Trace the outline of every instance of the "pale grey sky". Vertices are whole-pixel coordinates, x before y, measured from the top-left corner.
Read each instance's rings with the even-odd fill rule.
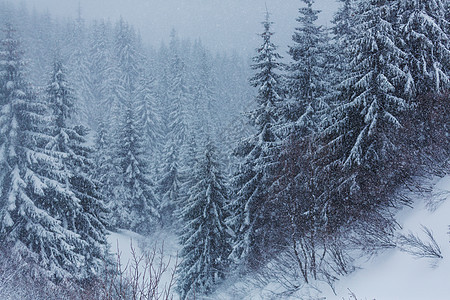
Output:
[[[256,35],[263,29],[260,23],[264,19],[265,2],[275,24],[273,28],[275,32],[274,41],[285,52],[287,45],[291,43],[290,39],[296,25],[295,19],[298,15],[298,8],[303,5],[303,1],[299,0],[78,0],[15,0],[25,2],[30,9],[35,8],[39,11],[49,11],[53,16],[76,17],[79,3],[80,3],[83,17],[89,20],[102,18],[116,20],[122,17],[137,28],[146,42],[158,46],[162,40],[167,40],[172,27],[176,30],[181,37],[187,37],[192,39],[201,38],[203,43],[210,49],[230,51],[235,50],[239,53],[251,55],[260,42],[260,38]],[[316,0],[316,7],[322,10],[320,24],[327,25],[338,6],[337,0]]]

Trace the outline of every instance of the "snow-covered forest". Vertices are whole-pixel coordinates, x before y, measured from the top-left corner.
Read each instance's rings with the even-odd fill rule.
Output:
[[[261,15],[260,44],[251,59],[236,53],[212,53],[199,39],[191,40],[178,35],[175,30],[157,47],[146,44],[138,31],[126,20],[85,20],[81,8],[76,19],[63,19],[0,0],[0,237],[0,299],[233,299],[259,287],[277,283],[267,300],[293,296],[322,282],[334,289],[337,281],[355,272],[359,260],[396,248],[416,256],[439,259],[449,246],[450,233],[445,244],[438,245],[431,230],[423,226],[428,244],[412,233],[400,235],[399,210],[424,206],[412,194],[431,192],[438,189],[425,187],[427,182],[448,182],[450,147],[450,21],[450,3],[444,0],[336,0],[341,4],[328,28],[317,23],[320,12],[313,0],[301,0],[291,41],[285,54],[275,44],[271,12]],[[177,253],[130,243],[131,258],[127,272],[114,239],[124,232],[141,240],[166,241]],[[430,204],[433,210],[448,199],[448,189]]]

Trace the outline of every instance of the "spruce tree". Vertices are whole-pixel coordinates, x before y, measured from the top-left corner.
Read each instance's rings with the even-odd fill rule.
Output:
[[[204,139],[204,133],[207,132],[217,131],[220,123],[218,117],[217,111],[218,112],[216,96],[216,82],[212,71],[212,67],[209,56],[206,49],[202,45],[199,41],[194,44],[193,55],[194,64],[193,69],[193,75],[192,110],[188,111],[190,115],[190,132],[198,136],[203,135]]]
[[[334,16],[332,22],[333,24],[332,29],[334,44],[333,52],[335,61],[332,65],[336,72],[336,76],[332,79],[333,85],[338,85],[344,78],[349,70],[350,63],[352,58],[350,52],[349,44],[356,33],[355,29],[356,5],[356,0],[338,0],[343,3]]]
[[[50,127],[52,138],[45,147],[49,154],[60,160],[61,168],[56,173],[54,169],[46,170],[49,177],[60,185],[46,189],[49,194],[46,205],[53,215],[57,215],[65,228],[70,230],[79,237],[82,247],[78,246],[75,251],[81,255],[84,260],[82,273],[84,278],[98,274],[101,270],[107,250],[106,231],[105,227],[107,210],[101,197],[99,183],[92,180],[92,169],[94,165],[92,159],[93,149],[86,145],[87,129],[82,126],[76,126],[72,128],[68,125],[74,112],[74,102],[73,91],[66,80],[66,74],[61,62],[55,62],[50,82],[46,90],[47,98],[52,114],[52,123]]]
[[[119,175],[120,173],[120,168],[116,165],[114,157],[115,155],[114,150],[114,141],[112,137],[111,126],[108,126],[110,123],[102,119],[99,119],[95,141],[93,159],[95,167],[94,166],[93,176],[100,184],[100,192],[105,202],[106,206],[110,208],[114,207],[116,200],[116,191],[117,187],[120,183]],[[111,226],[116,226],[116,220],[114,219],[108,224]]]
[[[405,89],[406,93],[411,96],[421,96],[431,93],[442,93],[450,89],[450,80],[449,76],[450,66],[450,54],[449,21],[445,16],[446,10],[444,1],[438,0],[416,0],[412,1],[402,0],[398,0],[396,4],[398,11],[398,24],[400,44],[400,48],[409,55],[405,58],[406,66],[406,71],[409,81]]]
[[[316,177],[316,167],[313,162],[315,136],[320,130],[320,122],[329,112],[328,98],[331,96],[330,87],[335,79],[330,77],[330,49],[327,33],[322,27],[316,24],[320,11],[313,9],[314,0],[305,0],[306,7],[299,8],[298,26],[292,38],[294,42],[289,51],[292,61],[288,69],[287,79],[289,99],[284,105],[284,116],[277,126],[277,131],[283,138],[276,149],[276,159],[277,163],[276,180],[272,186],[270,196],[277,201],[281,217],[278,222],[283,230],[278,234],[285,239],[285,245],[296,251],[302,248],[300,269],[303,280],[307,282],[311,278],[317,279],[319,264],[319,260],[317,252],[319,248],[327,249],[328,245],[324,245],[327,231],[323,230],[326,217],[320,204],[318,197],[321,193]]]
[[[420,1],[407,1],[399,0],[394,2],[398,12],[396,18],[398,31],[397,36],[397,41],[401,49],[406,53],[407,57],[402,64],[408,80],[403,91],[405,95],[414,108],[404,117],[402,121],[406,128],[407,134],[402,137],[405,141],[405,152],[410,154],[411,159],[410,166],[421,166],[421,168],[436,170],[442,168],[444,162],[450,151],[450,142],[447,135],[449,123],[448,119],[450,82],[449,72],[450,62],[450,23],[447,16],[449,7],[441,0]]]
[[[323,28],[316,24],[320,11],[313,9],[314,0],[303,0],[307,6],[299,9],[300,16],[296,19],[299,24],[292,38],[294,45],[290,46],[289,51],[293,62],[289,67],[287,90],[291,99],[286,103],[285,114],[286,124],[291,127],[290,131],[301,131],[305,134],[312,133],[317,126],[316,122],[317,112],[326,109],[328,105],[325,100],[328,93],[330,84],[326,67],[327,59],[326,55],[327,45],[327,36]]]
[[[330,228],[339,228],[339,224],[347,224],[357,220],[368,220],[378,216],[381,223],[385,219],[382,214],[383,209],[393,205],[392,200],[385,198],[397,180],[401,180],[404,170],[401,166],[401,156],[398,139],[402,126],[399,120],[402,114],[407,110],[408,106],[401,92],[407,77],[401,68],[401,62],[405,57],[404,53],[396,46],[393,22],[392,1],[382,0],[361,1],[357,11],[355,27],[357,32],[349,43],[349,52],[352,59],[349,72],[340,86],[340,103],[323,123],[324,130],[318,135],[323,147],[315,154],[322,167],[321,177],[327,188],[323,194],[327,198],[324,202],[327,208],[328,221]],[[377,221],[372,220],[374,225],[381,225]],[[389,230],[390,226],[386,225],[385,229]]]
[[[274,243],[277,233],[271,229],[276,223],[277,215],[272,209],[269,197],[268,190],[272,182],[273,166],[275,159],[273,153],[275,144],[277,140],[273,127],[277,123],[279,116],[278,108],[281,100],[281,78],[277,72],[281,65],[277,61],[280,57],[276,50],[276,46],[270,41],[273,34],[270,30],[272,24],[266,14],[266,19],[263,23],[264,31],[261,35],[263,42],[262,46],[256,50],[258,54],[254,59],[253,69],[258,71],[251,81],[252,85],[258,88],[258,94],[256,98],[257,108],[249,113],[250,122],[256,128],[257,132],[242,142],[235,151],[235,154],[241,162],[235,175],[233,181],[235,192],[233,203],[231,204],[233,213],[230,219],[230,225],[237,234],[232,255],[233,259],[242,262],[245,267],[256,268],[269,256],[268,250]]]
[[[187,112],[187,108],[189,96],[189,92],[186,80],[187,75],[186,64],[176,53],[171,59],[170,64],[170,69],[168,91],[168,104],[169,112],[168,119],[169,133],[168,135],[178,147],[182,147],[186,141],[188,127]]]
[[[161,173],[161,177],[158,182],[158,187],[157,191],[161,200],[160,207],[162,225],[165,227],[169,227],[173,225],[175,220],[174,212],[179,205],[182,197],[181,190],[182,183],[179,156],[179,148],[171,141],[164,149],[164,155]]]
[[[135,95],[135,100],[137,104],[137,113],[138,113],[141,125],[144,131],[144,138],[146,147],[149,153],[152,153],[151,161],[153,162],[157,159],[154,154],[159,147],[162,133],[160,127],[159,129],[160,120],[156,103],[157,99],[156,86],[154,78],[144,72],[142,72],[139,77]]]
[[[138,41],[135,30],[127,23],[121,19],[115,26],[114,47],[114,53],[117,60],[119,71],[119,83],[122,90],[119,96],[123,105],[127,105],[127,99],[134,96],[135,94],[139,76],[142,70],[143,56]]]
[[[181,217],[178,213],[179,209],[183,208],[184,203],[187,203],[187,200],[190,196],[190,191],[196,183],[196,179],[192,175],[193,171],[196,167],[198,162],[199,156],[199,151],[198,140],[202,141],[206,137],[197,133],[199,132],[192,132],[189,138],[188,138],[183,159],[183,164],[179,168],[179,176],[180,180],[179,193],[179,199],[177,204],[172,208],[176,210],[174,216],[182,227]]]
[[[161,199],[162,220],[163,224],[172,224],[175,219],[174,212],[180,203],[182,197],[181,190],[183,178],[181,169],[183,164],[183,152],[186,148],[186,142],[188,129],[187,112],[189,93],[186,81],[186,66],[184,62],[177,53],[178,45],[176,38],[172,35],[167,80],[166,108],[163,117],[167,123],[166,126],[163,164],[161,168],[161,174],[158,183],[158,193]]]
[[[228,262],[227,258],[230,252],[229,233],[225,221],[227,214],[225,208],[228,202],[228,194],[225,179],[222,173],[222,168],[217,157],[216,150],[212,143],[208,142],[202,155],[198,160],[193,173],[193,185],[189,192],[190,196],[179,211],[184,225],[181,231],[180,242],[183,247],[179,255],[183,258],[179,271],[179,288],[181,299],[195,297],[195,295],[210,294],[214,288],[224,277]]]
[[[22,71],[24,66],[18,40],[14,36],[15,31],[10,24],[5,27],[5,38],[1,41],[0,60],[0,106],[0,162],[1,166],[0,227],[0,239],[2,244],[9,245],[17,255],[27,260],[30,266],[38,266],[38,270],[44,271],[41,275],[61,279],[65,277],[80,277],[80,268],[85,262],[83,255],[79,253],[79,249],[85,249],[86,243],[62,220],[67,213],[72,213],[71,209],[79,210],[79,203],[68,202],[69,206],[62,210],[58,210],[57,201],[53,200],[53,191],[62,194],[66,198],[72,198],[72,192],[51,177],[56,174],[65,179],[66,174],[61,160],[50,155],[43,147],[52,140],[46,131],[49,124],[46,117],[47,107],[44,103],[38,102],[31,92],[25,81]]]
[[[143,64],[144,60],[137,35],[132,27],[121,19],[116,25],[114,34],[114,51],[119,73],[115,90],[118,104],[114,113],[116,118],[114,126],[115,133],[112,137],[114,150],[112,152],[114,168],[117,172],[113,187],[114,195],[111,205],[113,209],[113,217],[119,227],[136,231],[140,233],[150,233],[155,225],[159,220],[159,201],[154,194],[152,180],[149,173],[149,163],[148,159],[153,153],[147,155],[144,149],[148,146],[142,133],[149,128],[144,128],[144,121],[153,121],[149,111],[142,111],[148,108],[147,97],[151,97],[146,82],[140,79],[143,73]]]
[[[68,40],[67,49],[69,57],[68,62],[68,68],[71,72],[68,72],[69,81],[73,83],[74,88],[73,92],[76,100],[74,104],[75,108],[73,117],[75,122],[79,123],[92,125],[95,120],[94,115],[95,109],[91,75],[92,75],[90,68],[87,49],[89,49],[87,44],[85,20],[81,16],[81,11],[79,11],[78,18],[73,22],[66,38]]]
[[[144,151],[145,147],[144,140],[141,134],[143,130],[138,116],[136,104],[133,100],[129,100],[120,123],[115,155],[120,174],[120,185],[118,193],[119,197],[116,199],[117,205],[114,209],[116,218],[119,220],[118,225],[124,228],[130,229],[140,233],[150,233],[159,220],[159,201],[154,194],[153,187],[153,183],[149,175],[148,162]]]
[[[102,116],[102,118],[95,117],[89,122],[98,130],[99,123],[105,123],[108,119],[112,124],[115,117],[112,113],[117,113],[119,106],[119,96],[123,94],[121,91],[122,87],[119,83],[119,78],[120,72],[118,67],[118,63],[114,56],[111,25],[102,21],[93,25],[89,38],[88,64],[90,75],[90,84],[92,92],[92,102],[90,108],[92,109],[91,116]]]

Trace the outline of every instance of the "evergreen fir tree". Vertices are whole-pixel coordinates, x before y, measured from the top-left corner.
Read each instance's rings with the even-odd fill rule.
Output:
[[[190,196],[190,191],[192,187],[196,184],[195,178],[192,177],[192,174],[198,162],[199,155],[198,151],[199,151],[198,147],[197,140],[203,141],[205,137],[204,135],[198,135],[198,132],[193,132],[188,139],[183,159],[183,165],[179,169],[180,184],[179,189],[179,203],[173,208],[181,208]],[[175,217],[180,221],[180,217],[175,213]]]
[[[429,93],[441,93],[450,90],[450,80],[449,76],[450,66],[450,42],[449,35],[450,21],[445,17],[446,11],[444,1],[438,0],[416,0],[412,1],[398,0],[396,4],[398,11],[398,28],[400,32],[401,49],[409,55],[405,59],[407,67],[405,71],[407,73],[409,81],[404,91],[410,96],[425,95]]]
[[[119,83],[121,85],[123,94],[121,98],[123,105],[127,105],[127,98],[132,97],[135,93],[138,82],[139,74],[141,73],[142,69],[143,56],[139,48],[138,40],[134,29],[127,23],[121,19],[116,25],[115,30],[114,51],[118,64],[120,74]]]
[[[300,16],[296,19],[299,24],[292,38],[294,43],[289,52],[293,61],[289,67],[287,76],[289,99],[284,105],[284,116],[277,126],[277,131],[283,138],[276,148],[276,162],[275,181],[270,190],[270,197],[276,201],[280,217],[278,221],[280,229],[279,234],[284,240],[284,244],[296,250],[302,248],[302,265],[300,269],[303,278],[307,283],[310,277],[317,279],[318,269],[316,253],[318,248],[328,249],[323,243],[326,239],[326,233],[323,229],[326,217],[318,199],[320,192],[316,177],[316,167],[313,162],[315,134],[320,131],[320,120],[326,116],[329,111],[328,99],[331,93],[330,87],[333,83],[330,64],[335,58],[330,59],[330,48],[327,32],[320,26],[316,24],[320,11],[313,9],[314,0],[305,0],[306,7],[299,9]]]
[[[402,65],[407,76],[407,81],[402,91],[414,108],[401,121],[405,125],[407,134],[401,136],[405,143],[405,152],[410,154],[409,166],[419,166],[423,169],[430,168],[434,170],[440,169],[450,150],[450,142],[447,135],[449,125],[448,118],[450,82],[449,72],[450,62],[450,41],[449,37],[450,27],[449,19],[445,16],[448,11],[445,1],[436,0],[424,1],[405,1],[399,0],[394,2],[397,12],[396,16],[397,26],[397,43],[407,56]]]
[[[154,79],[149,75],[144,73],[140,74],[137,86],[135,100],[138,106],[137,108],[141,125],[144,131],[145,143],[148,152],[154,154],[158,149],[162,134],[159,125],[161,121],[157,113],[158,113],[156,104],[157,100],[156,87]],[[155,161],[157,157],[152,157],[151,161]]]
[[[234,177],[235,196],[232,205],[233,214],[230,220],[230,225],[237,234],[232,255],[233,259],[241,262],[249,268],[256,268],[266,259],[269,254],[267,250],[273,245],[273,240],[277,234],[270,228],[276,224],[277,215],[272,209],[269,197],[268,190],[272,182],[273,166],[275,159],[273,155],[274,145],[277,139],[272,129],[279,119],[278,107],[281,100],[280,75],[276,74],[281,65],[277,61],[280,57],[271,41],[272,32],[270,31],[271,23],[266,15],[266,19],[263,23],[265,31],[260,35],[263,39],[263,45],[257,49],[258,54],[255,58],[253,68],[259,72],[250,80],[253,86],[258,87],[257,108],[249,114],[251,123],[256,127],[257,132],[249,138],[242,142],[235,151],[235,155],[242,161]]]
[[[324,130],[318,138],[323,142],[323,146],[316,154],[322,165],[323,184],[328,185],[325,194],[330,228],[338,228],[338,224],[352,220],[368,219],[379,214],[382,209],[393,204],[384,197],[396,180],[405,175],[400,163],[399,143],[397,138],[402,126],[399,121],[400,116],[409,108],[399,91],[407,78],[400,65],[404,54],[395,44],[395,35],[392,18],[391,1],[383,0],[368,0],[360,3],[357,13],[356,34],[349,43],[351,58],[351,71],[340,85],[342,101],[333,112],[332,116],[324,121]]]
[[[116,218],[119,220],[119,226],[133,230],[140,233],[150,233],[154,225],[158,222],[160,217],[158,209],[159,207],[159,200],[154,196],[153,184],[149,175],[148,164],[144,150],[144,141],[141,134],[143,130],[137,114],[136,103],[131,99],[126,107],[121,124],[119,124],[120,131],[118,135],[118,145],[116,145],[116,157],[117,165],[120,169],[120,177],[121,183],[120,190],[116,196],[117,206],[114,210]]]
[[[188,97],[189,91],[186,82],[186,66],[182,59],[176,54],[170,61],[170,68],[168,92],[168,99],[169,103],[167,104],[170,110],[168,115],[169,137],[178,147],[182,147],[186,141],[188,127],[187,114]]]
[[[72,27],[66,38],[70,43],[67,43],[69,56],[68,61],[69,62],[68,67],[69,71],[68,73],[69,81],[73,82],[74,90],[74,94],[76,101],[74,104],[75,108],[73,118],[76,123],[88,124],[92,125],[95,120],[94,115],[95,108],[91,74],[87,53],[88,45],[87,45],[85,20],[81,16],[81,11],[79,11],[78,17],[72,25]]]
[[[195,182],[190,191],[190,196],[183,205],[180,212],[184,226],[181,232],[180,241],[183,247],[180,254],[183,259],[179,271],[179,288],[182,299],[193,297],[194,295],[209,294],[213,291],[215,286],[224,278],[226,268],[228,264],[227,258],[230,252],[229,233],[225,221],[227,215],[225,209],[228,202],[228,194],[225,180],[222,174],[221,166],[216,155],[216,150],[212,143],[208,142],[204,153],[199,159],[193,174],[193,181]]]
[[[166,127],[163,164],[162,170],[158,184],[158,190],[161,200],[161,204],[162,220],[163,224],[172,224],[175,219],[174,212],[180,203],[182,197],[181,190],[182,183],[183,178],[181,169],[184,157],[183,152],[186,148],[186,140],[188,128],[187,113],[188,97],[189,93],[186,82],[186,66],[182,59],[177,55],[178,43],[176,37],[172,36],[170,51],[168,74],[167,75],[167,100],[164,119],[167,123]]]
[[[107,250],[106,232],[105,228],[107,211],[99,191],[99,183],[91,179],[93,165],[92,158],[93,149],[86,145],[87,129],[82,126],[69,127],[68,123],[74,113],[73,109],[75,100],[73,96],[73,91],[67,82],[64,68],[60,62],[55,62],[50,83],[47,88],[47,98],[52,114],[53,120],[51,130],[52,140],[47,143],[46,148],[52,156],[60,160],[61,170],[47,170],[49,177],[61,185],[46,189],[48,193],[46,207],[62,221],[63,226],[78,235],[81,242],[79,246],[74,250],[84,258],[83,278],[98,274],[101,270]]]
[[[95,165],[93,175],[96,180],[100,183],[100,192],[107,205],[110,209],[114,207],[116,199],[116,190],[120,183],[119,177],[120,169],[115,163],[113,141],[110,131],[109,133],[110,126],[106,126],[107,122],[100,119],[97,130],[95,143],[94,160]],[[117,220],[113,218],[109,224],[111,226],[115,226]]]
[[[161,177],[158,182],[158,194],[161,200],[160,208],[162,225],[165,227],[173,225],[175,220],[174,212],[180,203],[182,197],[181,190],[182,184],[179,157],[179,147],[173,143],[169,143],[164,150],[164,154],[165,154],[161,172]]]
[[[192,109],[187,112],[190,114],[191,122],[190,121],[191,132],[194,131],[197,136],[204,135],[205,132],[213,132],[212,130],[217,131],[220,123],[218,117],[218,110],[216,102],[216,94],[215,92],[216,84],[209,56],[207,52],[203,47],[200,41],[198,41],[194,44],[193,55],[194,59],[193,74],[194,79],[192,83],[193,87],[192,98]]]
[[[149,172],[149,158],[153,153],[148,154],[143,150],[148,146],[142,133],[151,128],[144,128],[145,122],[154,121],[147,102],[148,98],[152,96],[147,86],[148,82],[143,77],[143,65],[144,59],[140,47],[139,40],[133,28],[121,19],[116,25],[114,34],[114,52],[119,72],[117,85],[114,89],[114,94],[118,101],[118,105],[113,112],[116,118],[114,123],[115,133],[112,137],[113,141],[112,159],[116,172],[116,178],[112,178],[114,197],[111,204],[114,213],[113,217],[116,221],[118,226],[136,231],[140,233],[148,233],[152,231],[154,225],[159,221],[158,200],[154,195],[153,184]]]
[[[80,277],[80,269],[85,261],[83,255],[79,253],[79,249],[85,249],[86,245],[75,232],[68,228],[68,224],[63,222],[62,218],[72,209],[79,210],[79,203],[68,202],[69,206],[62,211],[58,210],[57,201],[52,201],[53,191],[63,194],[67,198],[72,198],[72,193],[57,181],[48,176],[58,174],[65,179],[66,174],[64,168],[59,159],[47,154],[43,147],[52,139],[45,131],[48,124],[45,115],[47,108],[44,104],[37,101],[30,92],[22,73],[23,67],[22,54],[19,48],[19,44],[14,35],[14,30],[11,25],[6,25],[5,38],[1,41],[0,60],[0,106],[0,162],[1,166],[0,227],[0,239],[2,244],[10,245],[14,252],[34,265],[45,271],[41,274],[58,279],[75,276]]]
[[[321,11],[313,9],[314,0],[303,0],[307,6],[299,9],[300,16],[296,19],[299,24],[292,38],[294,45],[290,46],[289,53],[291,55],[293,62],[289,67],[288,82],[288,92],[291,100],[286,102],[285,117],[287,126],[293,127],[287,131],[301,131],[305,134],[312,133],[317,126],[316,122],[317,112],[326,109],[328,106],[325,100],[329,90],[328,73],[326,69],[327,57],[326,58],[327,36],[323,28],[315,24]]]
[[[119,96],[124,92],[120,92],[122,87],[119,83],[119,70],[117,61],[115,59],[113,51],[112,30],[110,23],[100,22],[93,25],[89,38],[89,55],[88,59],[91,85],[92,90],[93,102],[91,106],[93,116],[101,115],[103,119],[94,117],[89,124],[93,124],[96,130],[101,122],[105,123],[108,119],[110,125],[115,118],[113,114],[117,112],[120,105]]]
[[[356,33],[355,29],[356,9],[356,0],[338,0],[343,3],[334,16],[332,21],[333,25],[332,30],[334,42],[333,54],[335,62],[332,64],[338,76],[333,77],[333,85],[338,85],[344,78],[349,70],[350,63],[352,58],[351,56],[349,44],[353,39],[353,37]]]

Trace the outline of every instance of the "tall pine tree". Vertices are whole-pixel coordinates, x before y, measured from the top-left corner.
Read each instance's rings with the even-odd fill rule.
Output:
[[[55,191],[61,194],[67,199],[72,197],[72,193],[51,176],[58,175],[62,178],[66,178],[64,167],[60,160],[48,154],[43,147],[52,140],[46,131],[49,124],[46,117],[47,107],[33,97],[22,73],[23,67],[22,54],[17,40],[14,36],[14,30],[11,25],[6,25],[5,36],[1,43],[0,57],[0,88],[1,92],[0,105],[0,162],[1,166],[0,227],[0,239],[2,243],[10,246],[16,254],[27,260],[30,266],[36,266],[48,276],[58,279],[75,276],[80,277],[80,268],[85,262],[83,255],[79,253],[79,249],[83,249],[87,246],[71,228],[62,219],[73,208],[78,209],[79,204],[70,202],[69,206],[60,211],[52,199]]]
[[[71,128],[68,124],[74,113],[73,109],[75,100],[73,96],[73,92],[66,79],[65,71],[61,62],[55,62],[50,82],[47,88],[47,98],[52,114],[51,134],[53,139],[45,146],[49,153],[60,161],[62,167],[55,172],[54,169],[47,170],[49,177],[61,185],[48,189],[49,194],[46,205],[53,214],[58,216],[64,227],[72,231],[79,236],[80,245],[74,250],[83,257],[83,278],[98,274],[101,270],[107,250],[106,233],[106,208],[100,194],[99,183],[91,179],[93,164],[92,157],[93,149],[86,145],[87,129],[81,126]]]
[[[288,92],[291,99],[286,103],[285,116],[287,126],[292,128],[288,131],[301,131],[305,134],[311,133],[317,126],[315,118],[317,116],[317,112],[327,108],[325,98],[329,90],[329,80],[326,68],[327,59],[326,55],[327,39],[324,29],[316,24],[320,11],[313,9],[314,0],[303,0],[307,6],[299,9],[300,16],[296,19],[299,24],[292,38],[294,45],[290,46],[289,50],[293,63],[289,66],[288,81]]]
[[[379,227],[377,232],[388,232],[391,227],[389,214],[383,214],[384,209],[395,204],[393,199],[386,197],[392,190],[395,182],[405,177],[398,137],[403,127],[399,120],[408,107],[402,92],[407,77],[400,66],[406,54],[397,47],[391,1],[385,0],[368,0],[360,3],[356,13],[355,34],[349,43],[348,52],[352,58],[350,70],[345,79],[340,85],[340,103],[334,110],[331,117],[326,119],[323,124],[324,130],[319,134],[319,139],[323,144],[316,156],[322,168],[320,176],[327,187],[322,196],[326,198],[323,202],[326,208],[329,228],[337,229],[340,225],[360,221]]]
[[[186,148],[186,142],[188,131],[187,108],[188,104],[189,92],[186,81],[186,66],[184,62],[178,54],[178,42],[173,32],[171,41],[168,73],[167,76],[167,93],[166,98],[167,102],[163,117],[167,124],[166,126],[163,164],[161,168],[161,176],[158,183],[158,191],[161,201],[162,220],[163,224],[173,224],[174,219],[174,212],[179,205],[182,197],[181,187],[183,184],[183,178],[181,169],[183,164],[183,152]]]
[[[257,268],[269,255],[268,251],[277,235],[271,226],[276,226],[276,220],[277,216],[268,200],[269,196],[268,191],[272,181],[274,159],[273,152],[277,138],[274,133],[274,126],[277,122],[279,117],[278,109],[281,99],[281,77],[277,72],[281,66],[277,61],[280,57],[276,50],[276,46],[270,41],[273,34],[270,30],[272,24],[266,14],[266,19],[263,23],[264,31],[261,35],[263,42],[262,46],[256,50],[258,54],[254,59],[253,69],[258,71],[251,81],[252,85],[258,88],[258,95],[256,99],[257,106],[255,110],[249,113],[250,122],[256,128],[257,132],[242,142],[235,151],[235,155],[242,161],[234,177],[233,182],[235,190],[234,199],[232,205],[233,214],[230,220],[230,225],[237,234],[232,255],[233,259],[242,262],[244,266],[251,268]]]
[[[355,33],[356,0],[338,0],[343,3],[334,16],[332,21],[333,25],[332,30],[334,42],[333,54],[335,62],[332,64],[336,72],[336,75],[332,82],[336,85],[340,83],[344,78],[349,68],[352,57],[350,51],[349,44],[352,40]]]
[[[193,174],[193,185],[189,192],[190,196],[179,211],[184,225],[181,231],[180,241],[183,247],[180,254],[183,259],[179,271],[179,288],[182,299],[190,298],[198,295],[211,293],[216,285],[224,278],[228,262],[227,258],[230,252],[230,240],[229,231],[225,223],[227,215],[225,208],[228,202],[228,194],[225,179],[222,173],[222,168],[217,157],[216,150],[212,143],[208,142],[204,153],[199,158]]]
[[[150,177],[147,157],[144,152],[145,146],[142,134],[143,129],[138,116],[136,104],[131,98],[128,102],[120,124],[116,149],[116,157],[117,165],[119,169],[120,183],[118,194],[121,198],[116,198],[115,216],[119,221],[119,226],[141,233],[150,233],[159,220],[159,202],[154,193],[153,188],[153,183]]]

